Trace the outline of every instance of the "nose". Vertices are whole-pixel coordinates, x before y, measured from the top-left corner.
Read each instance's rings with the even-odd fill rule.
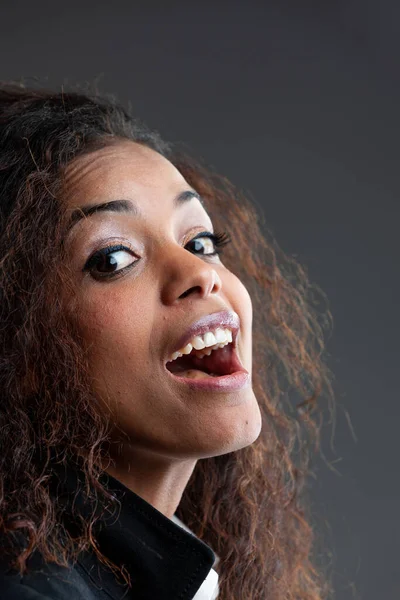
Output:
[[[162,272],[162,302],[167,305],[173,304],[191,295],[198,295],[199,298],[206,298],[211,294],[217,294],[222,288],[222,281],[213,263],[207,261],[208,259],[192,253],[181,247],[174,245],[173,249],[169,248],[164,250],[164,259],[161,264]]]

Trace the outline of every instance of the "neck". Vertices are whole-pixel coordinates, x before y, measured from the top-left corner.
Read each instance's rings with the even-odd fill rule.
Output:
[[[174,515],[181,500],[183,493],[196,464],[197,460],[192,458],[188,459],[176,459],[159,455],[146,449],[139,449],[128,444],[119,447],[118,456],[112,456],[113,463],[103,469],[124,485],[149,503],[170,519]]]

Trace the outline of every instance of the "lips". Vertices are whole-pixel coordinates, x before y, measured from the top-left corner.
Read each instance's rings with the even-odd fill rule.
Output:
[[[164,363],[164,367],[169,377],[176,381],[178,385],[183,385],[198,391],[219,392],[234,392],[251,385],[251,375],[243,366],[237,353],[237,337],[240,327],[240,317],[233,311],[219,311],[202,317],[190,325],[184,334],[171,346],[169,356]],[[229,328],[232,332],[232,342],[221,349],[215,350],[209,356],[205,356],[201,359],[194,354],[184,355],[174,361],[170,362],[170,356],[188,344],[193,337],[220,328]]]
[[[222,374],[206,375],[204,371],[190,371],[172,372],[165,368],[168,377],[175,381],[177,385],[182,386],[197,392],[207,393],[230,394],[251,386],[251,375],[241,364],[235,350],[232,349],[230,366],[227,374]],[[237,396],[234,403],[238,402]]]

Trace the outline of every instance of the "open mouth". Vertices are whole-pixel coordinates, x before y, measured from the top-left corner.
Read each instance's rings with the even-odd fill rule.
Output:
[[[167,370],[177,377],[197,379],[203,378],[220,377],[229,375],[243,369],[232,343],[230,343],[223,347],[213,350],[209,356],[206,355],[201,358],[194,348],[191,353],[180,357],[172,361],[167,362],[165,366]]]

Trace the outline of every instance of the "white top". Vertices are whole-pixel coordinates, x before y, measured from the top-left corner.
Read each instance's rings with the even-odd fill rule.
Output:
[[[218,574],[212,567],[207,576],[193,598],[193,600],[213,600],[217,599],[219,591],[218,580]],[[192,531],[175,515],[173,515],[172,520],[179,525],[184,529],[193,535],[194,535]],[[213,566],[214,566],[219,562],[219,558],[216,554],[216,559]]]

